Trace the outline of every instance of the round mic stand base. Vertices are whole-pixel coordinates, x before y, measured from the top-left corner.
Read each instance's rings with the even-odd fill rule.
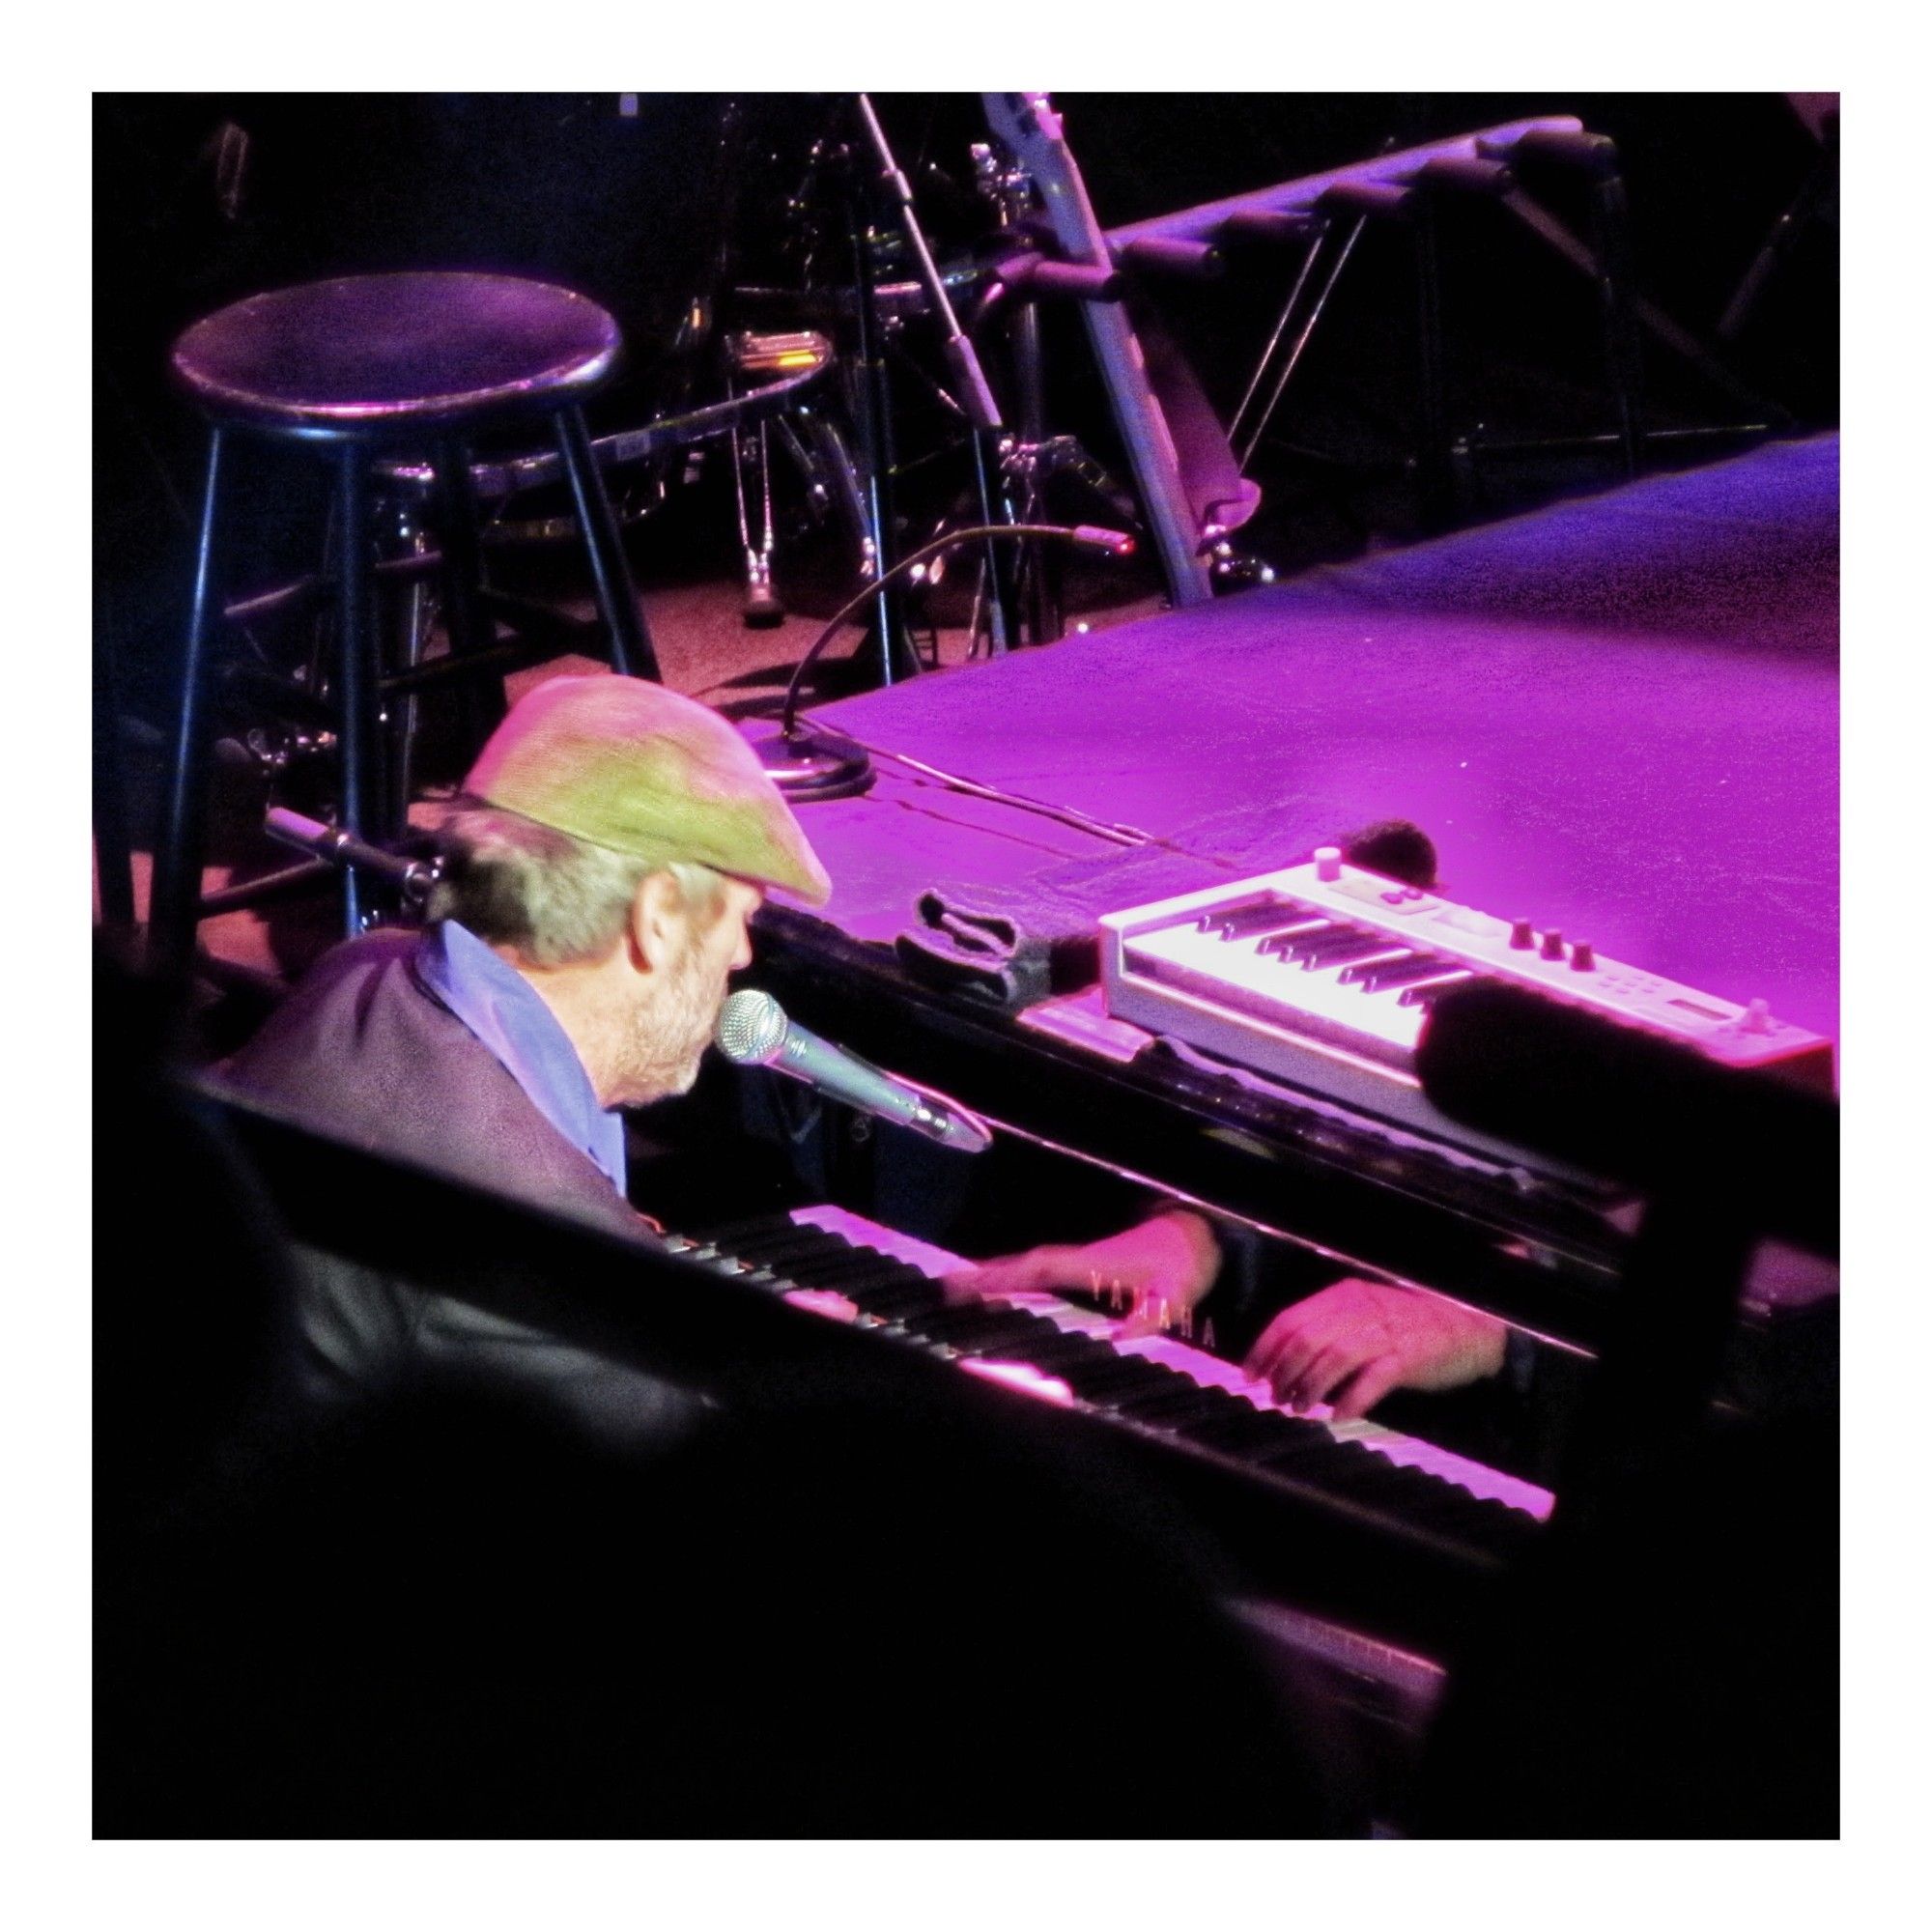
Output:
[[[748,721],[740,727],[767,775],[789,801],[802,803],[860,796],[871,788],[875,776],[869,755],[862,746],[827,728],[795,720],[789,735],[778,721]]]

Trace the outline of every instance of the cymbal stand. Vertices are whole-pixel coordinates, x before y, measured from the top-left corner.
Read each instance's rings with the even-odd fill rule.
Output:
[[[908,246],[932,314],[942,330],[944,354],[954,382],[958,401],[972,428],[981,523],[1012,523],[1011,505],[996,499],[991,483],[991,461],[997,461],[1004,423],[972,341],[963,331],[918,218],[909,182],[898,166],[867,94],[855,97],[866,140],[878,163],[880,184],[894,204],[894,217]],[[1012,591],[1007,562],[991,540],[984,546],[984,568],[992,592],[986,609],[993,627],[993,651],[1003,654],[1014,636]]]

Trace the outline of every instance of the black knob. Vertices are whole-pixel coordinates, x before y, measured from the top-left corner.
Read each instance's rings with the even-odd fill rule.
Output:
[[[1552,929],[1543,935],[1541,950],[1541,956],[1546,959],[1556,960],[1564,958],[1565,951],[1560,932]]]
[[[1513,922],[1509,942],[1510,948],[1518,950],[1528,950],[1534,946],[1534,933],[1532,922],[1526,919],[1520,919]]]
[[[1569,963],[1574,971],[1586,972],[1594,969],[1593,948],[1589,942],[1577,942],[1573,946]]]

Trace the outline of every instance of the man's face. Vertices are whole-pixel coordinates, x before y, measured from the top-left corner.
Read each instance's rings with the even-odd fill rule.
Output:
[[[624,1104],[639,1105],[691,1090],[726,994],[729,974],[750,965],[753,952],[747,923],[765,897],[761,888],[727,877],[722,881],[723,902],[709,922],[697,917],[684,922],[683,943],[658,981],[648,987],[633,1016],[631,1066],[625,1084]]]

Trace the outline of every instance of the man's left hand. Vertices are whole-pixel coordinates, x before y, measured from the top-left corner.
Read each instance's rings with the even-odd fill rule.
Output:
[[[1126,1311],[1125,1332],[1147,1333],[1190,1322],[1192,1312],[1212,1286],[1222,1259],[1212,1229],[1203,1216],[1177,1208],[1119,1234],[1091,1243],[1044,1246],[991,1262],[947,1279],[947,1288],[974,1296],[994,1297],[1020,1293],[1088,1292]]]

